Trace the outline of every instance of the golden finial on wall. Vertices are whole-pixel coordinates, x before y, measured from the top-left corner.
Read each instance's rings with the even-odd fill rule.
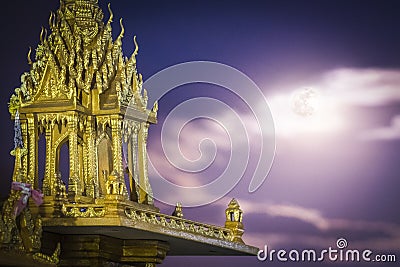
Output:
[[[233,198],[230,202],[227,209],[225,211],[226,218],[225,227],[231,230],[233,234],[232,237],[232,241],[243,243],[242,236],[244,232],[244,228],[242,220],[243,218],[243,213],[241,209],[239,204],[235,198]]]

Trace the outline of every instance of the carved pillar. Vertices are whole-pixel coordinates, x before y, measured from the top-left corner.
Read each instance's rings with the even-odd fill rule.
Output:
[[[73,181],[72,177],[73,178],[76,179],[79,174],[79,167],[78,146],[78,141],[77,137],[78,133],[78,118],[77,114],[71,114],[68,121],[69,135],[69,155],[70,159],[69,161],[70,165],[69,184],[73,184],[79,181]],[[78,177],[80,181],[80,179],[82,177]],[[78,193],[80,192],[75,192]]]
[[[83,142],[83,144],[78,146],[79,150],[80,168],[80,172],[83,179],[83,184],[85,188],[85,189],[86,196],[92,197],[93,193],[93,186],[90,182],[88,170],[89,170],[88,165],[89,167],[89,155],[90,153],[87,142]],[[82,138],[86,138],[86,128],[85,130],[84,137]]]
[[[88,189],[87,195],[94,198],[99,198],[99,186],[97,177],[97,173],[96,162],[97,162],[96,155],[95,136],[96,138],[95,125],[95,118],[91,116],[88,116],[86,125],[85,134],[87,139],[87,143],[85,147],[87,148],[86,155],[87,153],[87,165],[85,171],[87,179],[87,191]]]
[[[131,135],[129,137],[127,147],[128,145],[128,167],[129,171],[130,187],[131,193],[130,191],[131,200],[137,202],[139,201],[139,196],[140,192],[138,179],[137,166],[137,144],[138,130],[135,124],[133,122],[131,123],[133,124],[128,127],[132,127],[130,133],[131,131]]]
[[[34,114],[27,114],[28,137],[28,141],[26,145],[28,149],[28,172],[27,177],[28,181],[26,181],[34,186],[34,188],[38,188],[39,184],[38,175],[38,166],[37,168],[38,160],[38,129],[35,124],[35,119],[33,115]]]
[[[147,153],[147,140],[149,123],[145,122],[141,124],[138,136],[138,152],[139,174],[139,178],[140,192],[139,203],[153,204],[152,191],[148,180],[148,176]]]
[[[80,174],[82,177],[84,182],[83,183],[86,192],[86,196],[92,197],[93,193],[93,187],[91,183],[89,183],[89,175],[88,171],[89,159],[90,150],[89,152],[89,145],[87,141],[87,133],[88,133],[87,129],[89,126],[85,123],[83,138],[87,142],[83,141],[82,145],[79,145],[78,148],[79,153],[78,156],[80,160],[81,163],[80,168]]]
[[[43,184],[43,190],[44,194],[48,196],[52,195],[53,189],[52,187],[53,183],[54,172],[55,172],[53,165],[54,158],[53,148],[52,150],[53,142],[53,131],[54,123],[49,121],[47,121],[45,133],[46,143],[46,163],[45,174]]]
[[[25,155],[21,155],[21,174],[20,174],[23,178],[24,179],[23,182],[29,182],[27,181],[28,163],[28,157]],[[23,144],[24,149],[27,149],[28,147],[27,126],[27,121],[25,120],[21,120],[21,129]]]
[[[124,177],[123,171],[122,160],[122,132],[121,121],[120,116],[112,116],[111,120],[112,134],[112,144],[113,166],[113,171],[117,172],[120,177]]]

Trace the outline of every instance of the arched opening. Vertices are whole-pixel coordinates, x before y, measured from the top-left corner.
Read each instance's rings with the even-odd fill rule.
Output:
[[[46,156],[46,144],[45,135],[46,134],[42,133],[40,134],[39,134],[37,142],[38,142],[38,160],[37,164],[38,168],[38,177],[35,179],[38,179],[38,186],[42,191],[43,189],[43,182],[45,174]]]
[[[62,181],[65,185],[67,190],[68,190],[68,182],[70,174],[70,168],[69,143],[67,139],[65,142],[61,143],[57,149],[56,156],[56,166],[55,170],[61,174],[61,177]]]
[[[133,202],[138,202],[138,198],[137,185],[134,177],[135,167],[134,167],[136,159],[137,151],[134,151],[133,148],[132,142],[130,139],[128,142],[124,142],[123,145],[123,159],[124,163],[123,167],[124,167],[125,182],[126,186],[129,196],[130,200],[135,201]]]
[[[106,191],[106,183],[108,176],[112,170],[112,147],[111,142],[108,136],[104,136],[100,141],[98,144],[97,148],[98,162],[97,166],[98,170],[98,177],[100,193],[101,195],[105,195]]]
[[[230,221],[234,222],[235,220],[234,212],[232,210],[230,213]]]
[[[124,180],[127,190],[129,198],[131,195],[131,187],[130,185],[131,181],[130,177],[131,177],[130,171],[128,165],[128,154],[127,150],[128,148],[127,143],[123,142],[122,147],[123,148],[122,153],[123,168]]]

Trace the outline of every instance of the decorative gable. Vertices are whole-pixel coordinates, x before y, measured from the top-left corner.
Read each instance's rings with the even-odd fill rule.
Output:
[[[136,63],[136,56],[138,52],[138,47],[135,37],[134,41],[136,48],[130,57],[124,57],[122,50],[122,40],[124,33],[122,19],[120,20],[121,32],[114,42],[112,38],[112,26],[113,14],[109,5],[110,16],[107,23],[103,23],[103,13],[96,1],[61,1],[61,5],[56,14],[51,14],[49,20],[51,34],[47,35],[47,30],[43,28],[40,37],[40,42],[35,52],[35,58],[32,62],[32,50],[28,51],[28,62],[31,71],[24,73],[21,77],[21,85],[15,92],[10,101],[10,110],[13,114],[16,108],[26,108],[30,111],[43,112],[48,107],[54,110],[54,106],[69,110],[84,110],[94,114],[110,111],[120,112],[122,107],[133,103],[135,108],[145,112],[147,104],[147,92],[142,87],[142,76],[137,72]]]

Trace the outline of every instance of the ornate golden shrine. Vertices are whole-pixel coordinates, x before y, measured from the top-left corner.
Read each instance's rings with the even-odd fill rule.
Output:
[[[183,218],[182,209],[178,204],[172,216],[163,214],[153,205],[152,194],[147,172],[147,154],[146,145],[149,124],[156,123],[158,106],[156,102],[151,110],[147,110],[147,92],[142,87],[142,78],[135,67],[138,48],[135,38],[136,49],[128,59],[122,52],[123,25],[120,19],[121,32],[113,42],[111,24],[114,17],[109,5],[110,18],[103,24],[103,13],[96,0],[61,0],[59,10],[49,18],[50,34],[43,28],[33,61],[29,50],[28,59],[30,70],[21,76],[21,85],[11,97],[9,109],[20,129],[21,142],[14,148],[15,162],[13,181],[31,184],[35,188],[41,188],[44,194],[44,204],[38,207],[30,205],[17,217],[13,216],[10,207],[22,193],[13,191],[7,203],[3,205],[1,225],[2,236],[9,232],[20,239],[18,244],[11,239],[0,238],[3,250],[29,253],[49,263],[56,263],[57,245],[61,244],[60,266],[112,266],[109,264],[121,264],[135,266],[152,266],[162,261],[166,254],[173,255],[254,255],[258,249],[244,244],[241,238],[243,233],[242,212],[236,200],[232,200],[226,212],[226,226],[221,227],[194,222]],[[25,245],[22,226],[20,217],[29,215],[33,218],[28,225],[43,224],[43,234],[31,232],[31,236],[43,236],[34,249]],[[38,167],[39,138],[45,138],[45,166],[44,177],[40,177]],[[65,144],[69,149],[69,174],[60,173],[61,149]],[[64,184],[62,177],[67,175],[68,179]]]
[[[46,167],[43,183],[44,196],[54,196],[57,192],[58,176],[60,165],[60,149],[67,142],[69,150],[69,174],[61,174],[69,176],[68,195],[82,201],[91,201],[107,194],[108,179],[111,174],[118,180],[124,176],[122,149],[122,143],[126,142],[129,153],[127,166],[133,173],[130,185],[132,189],[130,193],[131,199],[140,203],[152,204],[151,191],[147,178],[146,165],[146,144],[148,125],[156,122],[156,103],[152,110],[146,110],[147,100],[146,91],[142,89],[142,79],[136,68],[136,57],[138,46],[129,59],[124,57],[122,51],[122,38],[125,30],[120,20],[122,31],[114,42],[111,35],[112,12],[106,24],[102,22],[103,14],[96,1],[61,1],[61,5],[56,15],[51,14],[49,21],[51,33],[48,37],[46,31],[42,31],[34,62],[31,61],[31,50],[28,55],[28,61],[32,69],[21,77],[22,85],[10,99],[10,111],[13,115],[19,109],[23,139],[23,143],[27,145],[28,153],[25,158],[17,154],[14,177],[21,171],[27,182],[39,187],[38,166],[38,139],[41,133],[45,134],[46,146]],[[127,118],[125,114],[128,108],[133,108],[135,117]],[[126,198],[127,193],[125,188],[120,188]]]

